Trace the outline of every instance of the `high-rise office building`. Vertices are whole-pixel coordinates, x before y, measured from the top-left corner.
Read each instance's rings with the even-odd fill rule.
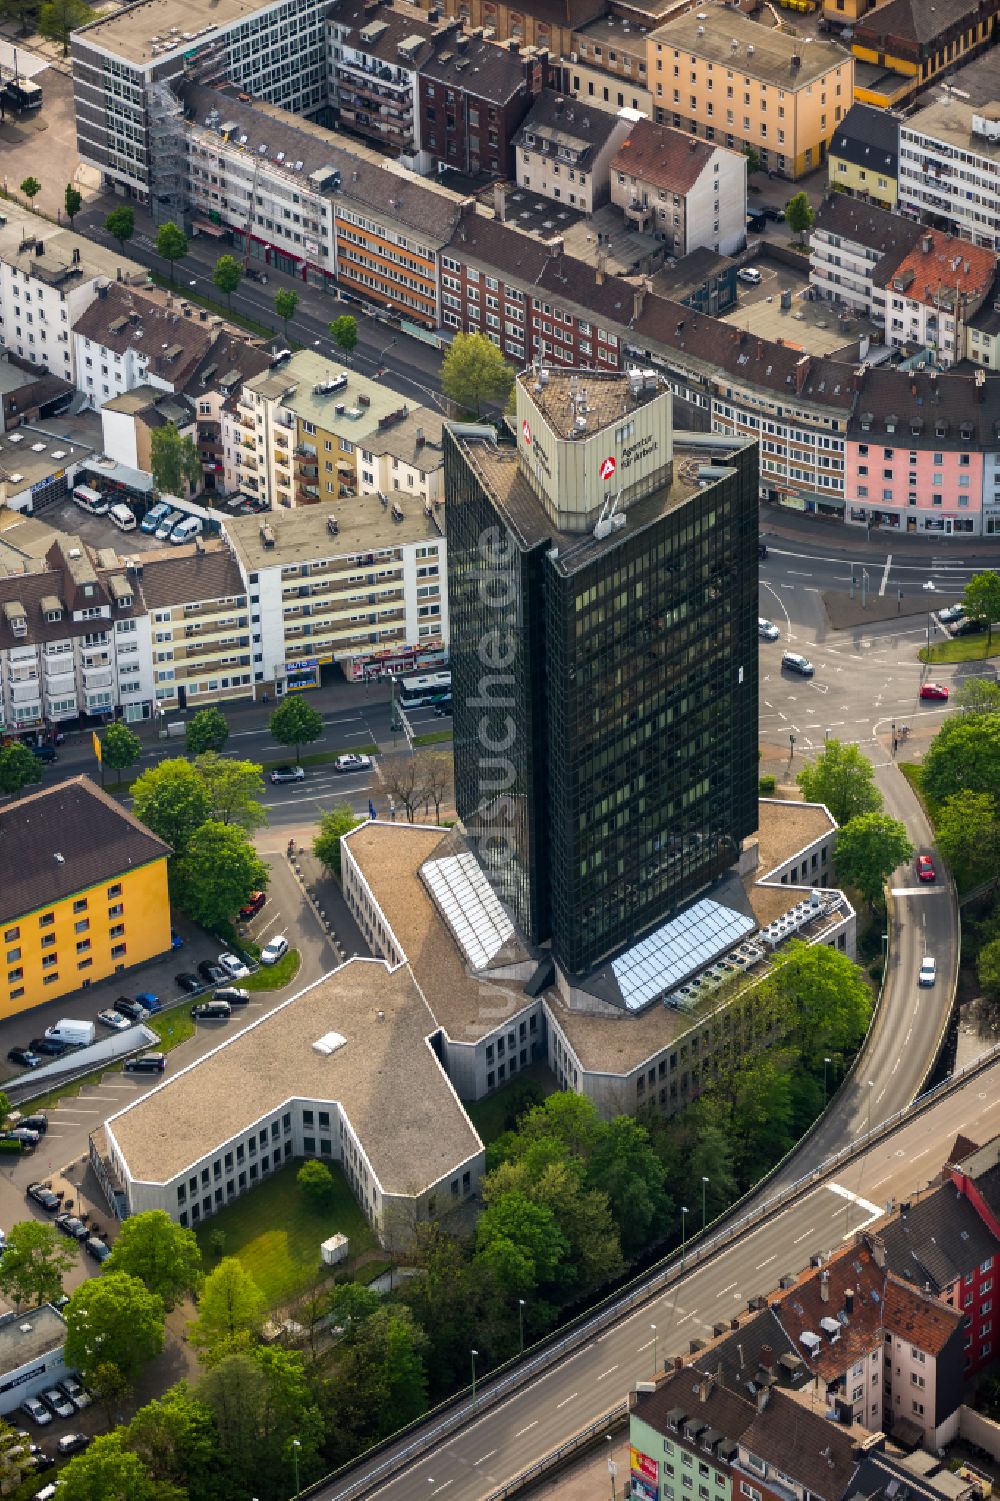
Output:
[[[753,444],[711,457],[675,454],[671,396],[650,372],[627,375],[531,369],[517,379],[513,442],[498,442],[493,428],[458,424],[446,430],[445,469],[457,807],[472,849],[529,940],[545,944],[570,977],[591,975],[736,864],[741,842],[757,825],[757,449]],[[608,1002],[631,1004],[620,975]],[[639,988],[650,999],[656,977]]]

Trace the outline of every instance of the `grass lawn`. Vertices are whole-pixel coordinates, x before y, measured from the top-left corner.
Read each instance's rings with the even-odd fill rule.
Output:
[[[494,1093],[478,1101],[464,1105],[485,1146],[489,1144],[515,1125],[518,1118],[529,1107],[558,1088],[555,1078],[545,1064],[534,1064],[528,1066],[510,1082]]]
[[[338,1231],[349,1236],[352,1257],[375,1246],[375,1236],[363,1215],[342,1172],[336,1164],[328,1163],[334,1180],[335,1198],[331,1207],[318,1212],[306,1200],[295,1182],[301,1160],[295,1159],[209,1219],[197,1233],[207,1271],[217,1265],[208,1238],[215,1229],[225,1231],[224,1255],[237,1257],[257,1283],[272,1307],[287,1303],[300,1292],[320,1265],[320,1244]]]
[[[447,729],[414,736],[412,742],[414,746],[427,746],[451,741],[453,737],[452,729]]]
[[[297,950],[291,949],[273,966],[264,966],[250,975],[237,982],[240,986],[251,991],[263,991],[280,990],[290,983],[297,973],[301,962],[301,956]]]
[[[921,661],[927,664],[944,663],[955,663],[982,659],[1000,655],[1000,630],[994,632],[994,639],[987,649],[988,633],[984,632],[953,638],[921,648],[918,654]]]

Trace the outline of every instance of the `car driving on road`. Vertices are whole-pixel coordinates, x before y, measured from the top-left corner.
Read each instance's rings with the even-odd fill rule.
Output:
[[[933,957],[925,957],[922,961],[918,976],[918,985],[921,987],[930,987],[934,985],[936,981],[936,959]]]
[[[775,641],[780,639],[780,630],[775,624],[765,617],[758,617],[758,635],[760,639],[771,642]]]
[[[949,700],[949,690],[947,686],[935,683],[928,682],[921,685],[919,693],[920,700]]]
[[[305,779],[304,769],[298,765],[282,765],[273,769],[270,774],[270,780],[272,784],[294,783]]]
[[[335,770],[340,773],[350,773],[371,769],[372,762],[370,756],[359,754],[346,754],[337,758],[334,763]]]
[[[921,882],[934,882],[937,877],[933,860],[928,854],[921,854],[916,857],[915,865],[918,878]]]

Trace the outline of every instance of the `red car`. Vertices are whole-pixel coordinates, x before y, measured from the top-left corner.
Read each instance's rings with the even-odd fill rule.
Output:
[[[929,855],[923,854],[916,857],[916,870],[919,880],[923,882],[931,882],[935,881],[936,877],[935,867],[932,859]]]
[[[949,690],[947,686],[935,683],[927,682],[920,687],[919,696],[921,700],[949,700]]]

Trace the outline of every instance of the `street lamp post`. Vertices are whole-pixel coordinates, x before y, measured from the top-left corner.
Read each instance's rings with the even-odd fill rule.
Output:
[[[707,1210],[706,1195],[707,1187],[710,1181],[709,1177],[702,1175],[702,1229],[705,1230],[707,1219]]]
[[[475,1411],[476,1401],[476,1360],[479,1352],[474,1347],[471,1352],[472,1389],[472,1407]]]
[[[301,1443],[297,1438],[293,1438],[291,1441],[294,1475],[295,1493],[296,1497],[300,1492],[299,1452],[301,1448]]]
[[[832,1062],[831,1057],[824,1057],[824,1109],[826,1108],[828,1097],[828,1069]]]
[[[524,1327],[523,1323],[524,1317],[525,1300],[519,1297],[518,1302],[519,1328],[519,1351],[523,1356],[524,1346]]]
[[[609,1446],[608,1453],[608,1470],[611,1481],[611,1501],[616,1501],[616,1486],[617,1464],[613,1457],[613,1438],[611,1434],[606,1434],[606,1440]]]
[[[681,1206],[682,1224],[682,1264],[684,1259],[686,1248],[686,1220],[689,1210],[687,1206]]]
[[[653,1375],[655,1380],[657,1368],[657,1325],[654,1323],[650,1325],[653,1336]]]
[[[796,736],[792,733],[789,734],[790,754],[790,762],[794,757],[794,749],[796,741]]]

